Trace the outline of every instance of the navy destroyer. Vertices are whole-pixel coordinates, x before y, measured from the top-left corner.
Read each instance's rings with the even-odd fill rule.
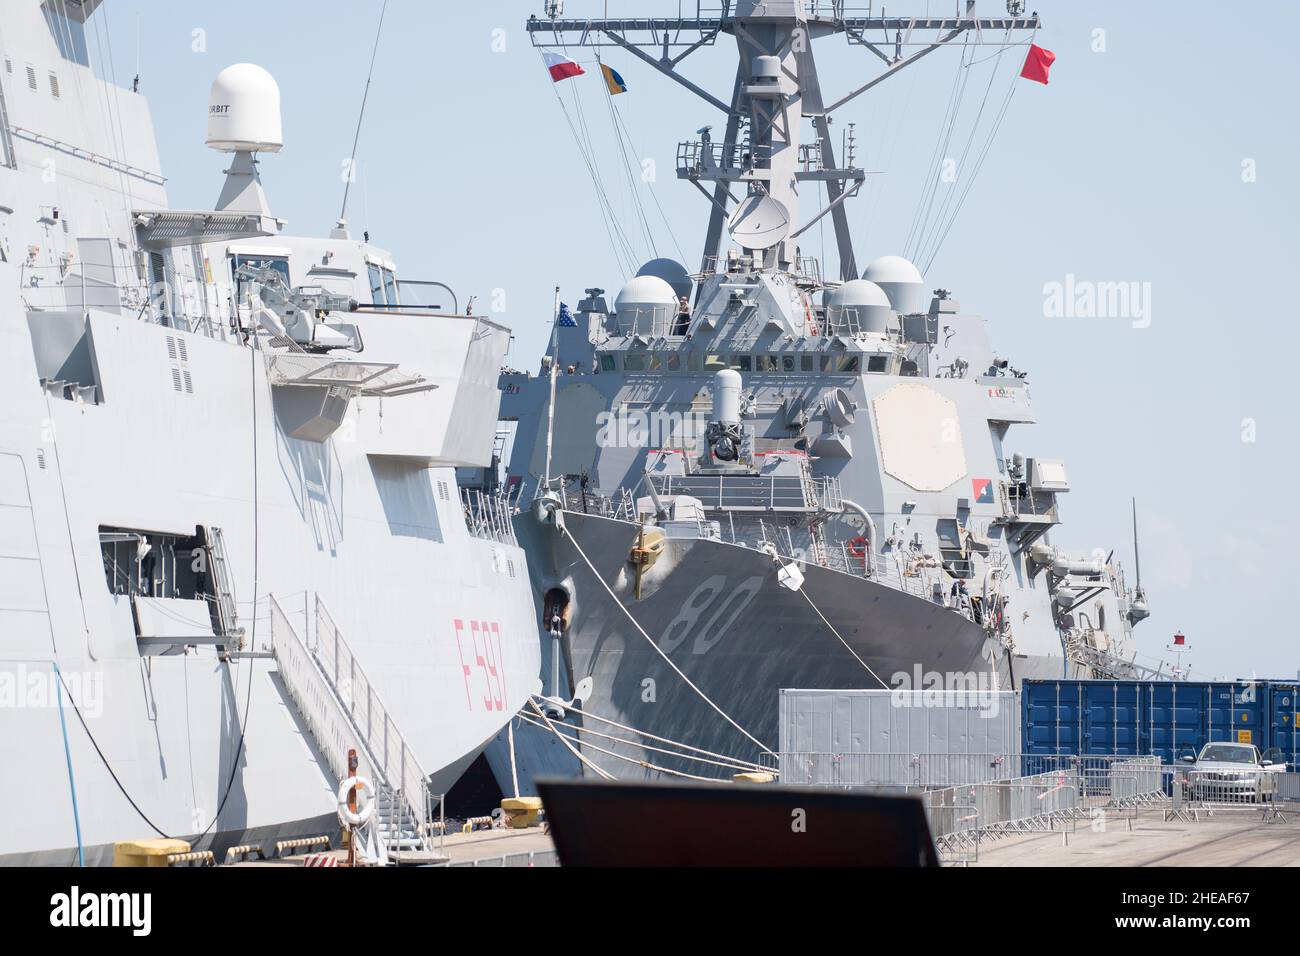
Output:
[[[536,610],[507,514],[495,498],[458,495],[454,468],[489,462],[498,407],[496,378],[510,335],[502,325],[468,312],[444,283],[400,277],[389,253],[339,224],[327,237],[291,237],[273,214],[258,170],[284,148],[278,86],[261,67],[237,63],[194,91],[194,108],[207,111],[207,145],[230,157],[224,183],[213,209],[169,208],[147,99],[111,76],[108,8],[95,0],[4,0],[0,14],[0,538],[0,763],[13,783],[0,836],[0,863],[92,863],[110,861],[115,841],[168,836],[202,851],[337,832],[336,794],[351,748],[377,793],[383,845],[427,849],[433,804],[540,685]]]
[[[1112,550],[1072,555],[1050,543],[1072,488],[1064,461],[1040,456],[1020,426],[1034,422],[1029,376],[991,346],[984,322],[900,255],[883,254],[860,269],[850,236],[849,204],[866,179],[850,135],[832,136],[831,120],[858,97],[943,47],[988,45],[1022,50],[1040,22],[1014,1],[1005,16],[904,17],[858,15],[839,3],[804,0],[733,0],[714,12],[667,18],[565,19],[556,2],[527,24],[535,46],[579,56],[622,56],[683,85],[704,103],[699,125],[719,115],[726,126],[677,145],[676,175],[711,207],[698,268],[665,259],[649,261],[612,296],[594,284],[571,311],[557,302],[554,336],[538,373],[503,372],[499,477],[523,503],[515,520],[543,610],[543,675],[549,701],[515,739],[513,768],[499,747],[492,755],[504,787],[528,785],[529,768],[607,773],[716,775],[731,768],[659,753],[648,735],[751,761],[776,745],[777,694],[783,687],[1012,688],[1028,676],[1144,676],[1132,629],[1150,613],[1139,580],[1130,585]],[[832,94],[817,72],[814,48],[838,36],[884,67]],[[731,96],[718,97],[681,74],[681,62],[717,44],[736,51]],[[831,279],[800,241],[826,216],[833,227],[840,275]],[[617,726],[645,733],[634,745],[594,736]]]

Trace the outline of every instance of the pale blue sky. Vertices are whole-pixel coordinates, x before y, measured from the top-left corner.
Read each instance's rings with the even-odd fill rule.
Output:
[[[1295,676],[1300,659],[1290,600],[1299,592],[1290,547],[1297,539],[1296,389],[1281,365],[1300,353],[1294,276],[1300,142],[1294,99],[1300,87],[1300,3],[1031,1],[1046,23],[1037,41],[1057,54],[1050,87],[1019,81],[1001,129],[926,280],[987,317],[996,350],[1028,373],[1041,424],[1011,433],[1020,451],[1066,460],[1072,483],[1056,544],[1081,550],[1116,547],[1132,574],[1129,496],[1138,497],[1145,584],[1154,615],[1136,631],[1143,654],[1160,657],[1176,629],[1187,633],[1193,668],[1202,676]],[[506,291],[504,319],[516,330],[512,364],[532,369],[543,346],[556,283],[571,304],[591,284],[615,291],[622,281],[585,168],[524,25],[541,0],[463,3],[390,0],[363,133],[348,219],[391,251],[406,278],[440,278],[487,307],[494,288]],[[202,147],[208,83],[219,69],[238,60],[260,63],[277,75],[283,98],[285,150],[261,164],[272,207],[294,233],[324,233],[336,215],[380,2],[228,0],[220,4],[127,2],[106,4],[119,82],[128,83],[137,61],[154,114],[171,201],[182,208],[209,207],[219,192],[224,158]],[[860,166],[880,171],[850,208],[859,263],[903,249],[958,65],[958,52],[944,49],[860,98],[836,122],[857,122]],[[605,53],[632,89],[616,102],[640,156],[657,160],[656,194],[692,267],[698,259],[708,207],[693,187],[672,178],[674,146],[707,122],[721,126],[720,114],[619,50]],[[1151,327],[1120,319],[1044,318],[1044,283],[1079,279],[1151,282]],[[575,79],[613,203],[629,236],[639,233],[601,83],[588,75]],[[999,104],[1022,55],[1019,49],[975,65],[949,154],[958,155],[991,69],[997,67],[987,111]],[[817,46],[823,87],[846,92],[882,65],[865,50],[832,39]],[[694,55],[683,71],[726,99],[735,62],[730,41]],[[677,0],[567,0],[568,16],[675,13]],[[954,3],[892,0],[890,15],[951,14]],[[661,254],[675,247],[646,197]],[[979,13],[1000,16],[1004,3],[981,0]],[[206,53],[192,52],[194,29],[205,29]],[[1256,163],[1257,182],[1241,181],[1246,159]],[[1246,418],[1255,421],[1256,441],[1241,440]],[[1105,31],[1105,52],[1094,52],[1097,28]],[[803,251],[820,251],[810,232]]]

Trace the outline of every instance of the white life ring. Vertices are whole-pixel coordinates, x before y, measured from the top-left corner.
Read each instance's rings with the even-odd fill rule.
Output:
[[[338,792],[338,815],[341,822],[351,827],[358,827],[363,826],[370,821],[375,811],[376,806],[373,786],[366,778],[352,776],[343,781]],[[360,791],[365,791],[367,798],[365,806],[359,812],[353,812],[348,805],[348,797],[350,792],[354,787]]]

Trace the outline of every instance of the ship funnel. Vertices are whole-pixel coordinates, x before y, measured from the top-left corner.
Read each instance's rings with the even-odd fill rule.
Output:
[[[712,411],[712,421],[727,424],[739,424],[741,416],[741,400],[742,378],[738,371],[730,369],[722,369],[715,374],[713,382]]]

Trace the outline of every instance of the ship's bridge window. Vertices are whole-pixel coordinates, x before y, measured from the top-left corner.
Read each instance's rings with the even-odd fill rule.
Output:
[[[600,357],[600,370],[604,372],[611,372],[616,371],[617,363],[615,356],[608,354],[602,354]]]
[[[701,358],[700,353],[692,352],[687,354],[687,368],[688,372],[697,372],[701,371]]]
[[[781,362],[782,370],[786,372],[795,372],[797,367],[795,355],[786,355],[781,357]]]
[[[47,0],[42,5],[42,12],[61,56],[66,60],[85,66],[89,66],[89,61],[85,35],[84,14],[80,3],[69,3],[65,0]],[[81,19],[76,15],[81,12]]]
[[[725,356],[718,354],[706,354],[704,362],[704,371],[715,371],[727,368],[729,367]]]
[[[648,365],[649,371],[660,371],[662,364],[662,357],[658,354],[652,354],[648,357],[649,367]]]
[[[675,372],[680,370],[680,355],[676,353],[672,353],[667,356],[666,365],[666,371]]]
[[[371,292],[371,302],[375,305],[399,305],[399,299],[396,279],[392,270],[374,262],[367,261],[368,275]]]
[[[762,372],[775,372],[780,370],[780,357],[776,355],[758,355],[756,358],[756,364],[755,371]]]
[[[814,369],[814,357],[810,354],[804,354],[800,356],[800,361],[801,371],[806,372],[812,372]]]
[[[271,268],[280,274],[286,286],[292,289],[288,258],[283,256],[231,254],[231,273],[236,285],[236,296],[237,300],[241,297],[243,280],[238,277],[237,273],[241,266],[249,266],[255,268]]]
[[[859,372],[859,355],[822,355],[821,360],[821,372],[831,372],[854,373]]]
[[[752,363],[750,355],[733,355],[731,367],[737,371],[748,372],[752,370]]]
[[[625,371],[644,371],[646,368],[646,355],[643,353],[629,353],[624,356],[624,361],[623,366]]]
[[[874,355],[869,357],[868,361],[867,370],[870,373],[883,373],[887,371],[888,361],[887,356],[881,355]]]

